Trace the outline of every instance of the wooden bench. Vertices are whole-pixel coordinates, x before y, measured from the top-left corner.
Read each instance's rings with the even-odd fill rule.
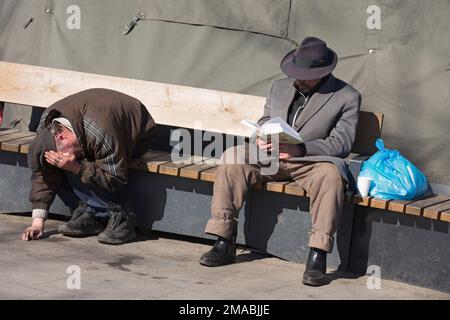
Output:
[[[159,151],[149,151],[146,155],[130,164],[131,169],[146,171],[150,173],[166,175],[210,182],[214,182],[217,165],[213,159],[204,159],[194,156],[184,159],[183,162],[176,163],[171,161],[169,152]],[[394,212],[424,217],[436,220],[440,220],[450,222],[450,196],[442,195],[430,195],[423,199],[406,201],[400,200],[386,200],[369,197],[354,196],[346,196],[346,200],[360,206],[369,207],[387,210]],[[35,132],[25,132],[15,129],[0,129],[0,151],[20,153],[27,154],[29,146],[35,136]],[[307,197],[307,193],[294,182],[290,181],[282,182],[268,182],[255,185],[254,188],[267,191],[287,194],[288,195]]]
[[[45,107],[70,94],[92,87],[105,87],[118,90],[141,99],[159,124],[209,131],[248,137],[251,133],[239,123],[242,118],[256,120],[262,113],[264,98],[216,91],[106,76],[9,63],[0,61],[0,101],[34,106]],[[395,212],[423,216],[429,218],[450,222],[450,196],[431,195],[424,199],[413,201],[389,201],[368,197],[351,196],[346,199],[357,205],[389,210]],[[143,169],[149,172],[213,182],[215,177],[215,165],[198,159],[192,160],[196,164],[175,164],[169,161],[168,153],[150,152],[139,161],[130,166],[134,169]],[[381,134],[383,114],[361,111],[356,141],[352,153],[358,155],[349,160],[358,168],[358,158],[364,159],[375,152],[374,142]],[[11,129],[0,132],[0,151],[27,153],[34,133]],[[300,188],[293,182],[269,182],[254,187],[264,190],[298,196],[307,196],[305,191]],[[200,124],[199,119],[204,120]]]
[[[140,99],[147,107],[159,125],[213,132],[240,137],[248,137],[252,133],[239,123],[241,119],[257,120],[263,112],[265,98],[232,93],[128,79],[32,66],[0,62],[0,101],[32,106],[45,107],[66,96],[93,87],[102,87],[120,91]],[[412,201],[389,201],[368,197],[346,194],[346,226],[341,237],[345,239],[340,251],[348,251],[332,259],[336,265],[340,264],[348,267],[351,263],[351,252],[356,243],[351,241],[355,235],[353,214],[366,215],[364,208],[382,210],[387,213],[430,219],[444,224],[450,222],[450,197],[443,195],[430,195],[423,199]],[[198,192],[197,188],[211,190],[210,184],[214,181],[217,165],[214,160],[196,155],[187,155],[183,162],[172,162],[168,150],[150,150],[145,155],[130,164],[131,171],[139,172],[146,171],[151,179],[170,182],[176,185],[178,181],[193,186],[189,192]],[[381,134],[383,115],[369,112],[361,112],[356,140],[349,163],[349,168],[353,179],[358,175],[361,165],[366,158],[375,152],[374,142]],[[0,130],[0,164],[3,154],[25,155],[35,134],[14,129]],[[300,199],[307,201],[308,194],[292,181],[260,183],[253,188],[255,193],[264,192],[283,194],[288,198],[293,210],[303,210],[294,203]],[[288,254],[279,245],[272,248],[263,242],[249,241],[241,236],[240,242],[288,259],[304,262],[306,250],[299,256],[298,251],[291,250]],[[195,227],[195,232],[187,231],[174,223],[183,224],[179,217],[163,227],[163,231],[197,236],[201,236],[200,224],[205,224],[210,211],[205,208]],[[240,226],[240,232],[252,233],[251,228],[255,228],[256,223],[249,227],[247,212],[244,219],[247,226]],[[131,191],[127,195],[133,199],[135,192]],[[275,225],[269,232],[278,232]],[[242,211],[253,210],[251,205]],[[255,219],[254,213],[250,218]]]

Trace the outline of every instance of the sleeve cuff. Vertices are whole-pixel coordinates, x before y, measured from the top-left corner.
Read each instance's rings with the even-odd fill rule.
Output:
[[[305,156],[311,156],[322,155],[326,155],[325,153],[321,152],[321,150],[315,147],[313,142],[309,141],[305,141],[303,145],[304,146]]]
[[[33,209],[32,212],[32,218],[41,218],[45,220],[47,219],[47,210],[43,209]]]

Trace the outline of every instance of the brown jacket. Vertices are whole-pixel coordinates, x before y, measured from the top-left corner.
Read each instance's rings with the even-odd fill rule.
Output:
[[[70,121],[82,149],[82,154],[80,158],[81,167],[78,176],[84,184],[99,187],[112,193],[127,183],[128,163],[130,159],[140,156],[148,149],[156,128],[155,122],[143,104],[138,100],[122,93],[106,89],[90,89],[69,96],[55,103],[46,110],[41,118],[38,130],[38,136],[54,118],[62,116]],[[64,174],[62,170],[48,167],[44,165],[42,148],[41,144],[32,143],[29,154],[29,165],[32,171],[30,199],[34,209],[43,209],[48,210],[62,181]]]

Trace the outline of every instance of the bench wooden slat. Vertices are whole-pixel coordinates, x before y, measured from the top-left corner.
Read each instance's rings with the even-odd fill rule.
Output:
[[[440,219],[440,214],[441,212],[446,210],[450,210],[450,200],[425,208],[423,212],[423,216],[428,218],[435,219],[435,220]]]
[[[387,209],[391,200],[380,199],[376,198],[372,198],[370,203],[370,207],[380,209]]]
[[[213,182],[214,182],[215,178],[215,173],[217,169],[217,165],[216,167],[211,168],[201,172],[200,175],[200,180],[204,181]]]
[[[306,196],[306,191],[302,188],[296,183],[294,182],[290,182],[284,186],[284,193],[291,195],[302,196]]]
[[[55,102],[72,94],[91,88],[106,88],[125,93],[142,101],[158,124],[163,124],[178,127],[183,127],[249,137],[253,131],[239,123],[243,119],[257,121],[264,111],[265,97],[176,85],[88,73],[52,68],[12,63],[0,61],[0,101],[47,108]]]
[[[369,196],[365,197],[360,197],[362,196],[355,195],[352,200],[354,204],[356,204],[362,206],[370,206],[371,202],[371,201],[373,198]]]
[[[253,185],[252,188],[259,190],[281,193],[285,193],[285,185],[290,183],[292,181],[269,181],[265,182],[260,182]]]
[[[406,208],[406,204],[407,205],[413,202],[412,200],[393,200],[389,202],[388,209],[392,211],[401,213],[405,213]]]
[[[148,170],[147,162],[156,159],[162,156],[170,155],[168,152],[156,150],[150,150],[140,157],[136,159],[131,160],[129,164],[129,168],[146,171]]]
[[[273,192],[284,193],[285,191],[285,186],[290,183],[292,182],[290,181],[270,181],[263,184],[263,189],[267,191]]]
[[[209,159],[207,160],[203,160],[202,162],[193,164],[182,168],[180,170],[180,177],[188,178],[197,180],[201,178],[201,172],[217,167],[217,159]]]
[[[21,151],[21,147],[26,144],[29,145],[34,140],[35,136],[34,132],[33,134],[28,136],[16,139],[6,141],[1,143],[0,148],[2,151],[15,152],[19,152]]]
[[[450,222],[450,210],[446,210],[440,213],[440,219],[441,221]]]
[[[147,161],[146,166],[147,164],[147,171],[150,172],[155,173],[159,173],[159,169],[161,165],[168,163],[171,161],[171,157],[170,153],[167,153],[167,154],[159,156],[152,160]]]
[[[395,211],[400,210],[399,212],[403,212],[407,204],[411,203],[415,201],[422,200],[434,195],[432,192],[428,191],[420,197],[414,200],[390,200],[389,204],[389,208],[391,208]]]
[[[179,176],[180,172],[181,169],[196,163],[201,162],[205,159],[204,158],[199,156],[191,156],[183,160],[166,163],[161,165],[159,169],[159,173],[167,175],[178,176]]]
[[[120,91],[141,100],[155,119],[156,123],[179,127],[183,127],[247,137],[251,136],[253,131],[239,123],[243,119],[255,121],[263,114],[266,97],[249,95],[199,88],[183,86],[96,74],[0,61],[0,101],[46,108],[57,101],[75,93],[94,87]],[[353,150],[357,153],[370,154],[374,149],[373,143],[380,135],[383,119],[383,114],[361,111],[359,115],[359,124]]]
[[[160,165],[166,163],[170,162],[171,158],[171,157],[170,153],[166,152],[157,151],[153,154],[146,154],[144,158],[140,159],[138,159],[131,164],[130,166],[131,168],[145,171],[155,173],[157,173]]]
[[[26,143],[22,145],[21,144],[19,152],[23,154],[27,154],[29,152],[29,148],[31,144],[32,143]]]
[[[450,196],[440,195],[436,195],[425,199],[412,202],[410,204],[406,205],[405,213],[420,216],[425,208],[428,207],[450,200]]]
[[[0,137],[6,135],[14,133],[21,131],[17,129],[2,129],[4,128],[0,129]]]
[[[34,135],[36,134],[32,132],[24,132],[20,131],[18,132],[17,132],[1,136],[0,137],[0,143],[2,143],[8,141],[22,138]]]
[[[210,182],[214,182],[219,159],[207,159],[196,156],[189,157],[182,161],[171,162],[171,156],[170,152],[155,150],[150,150],[138,159],[133,159],[129,165],[131,169],[143,170],[148,172],[157,173],[194,179],[199,179]],[[347,200],[352,202],[357,205],[365,206],[402,213],[406,213],[419,216],[422,215],[427,218],[450,222],[450,196],[440,195],[426,195],[424,198],[412,201],[394,200],[387,200],[370,197],[364,197],[356,196],[350,197],[346,196]],[[16,152],[27,153],[30,145],[35,136],[35,132],[26,132],[15,129],[0,129],[0,150],[12,152]],[[307,196],[306,192],[293,181],[271,181],[263,183],[257,184],[253,188],[274,192],[298,196]]]

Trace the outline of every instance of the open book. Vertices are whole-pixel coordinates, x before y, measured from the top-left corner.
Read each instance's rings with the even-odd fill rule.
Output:
[[[265,141],[270,140],[270,136],[275,134],[279,134],[279,142],[287,144],[298,144],[303,143],[303,139],[300,137],[299,133],[292,128],[289,124],[279,117],[276,117],[271,119],[265,123],[261,126],[251,121],[247,120],[242,120],[241,123],[246,126],[254,130],[254,134],[259,138]]]

